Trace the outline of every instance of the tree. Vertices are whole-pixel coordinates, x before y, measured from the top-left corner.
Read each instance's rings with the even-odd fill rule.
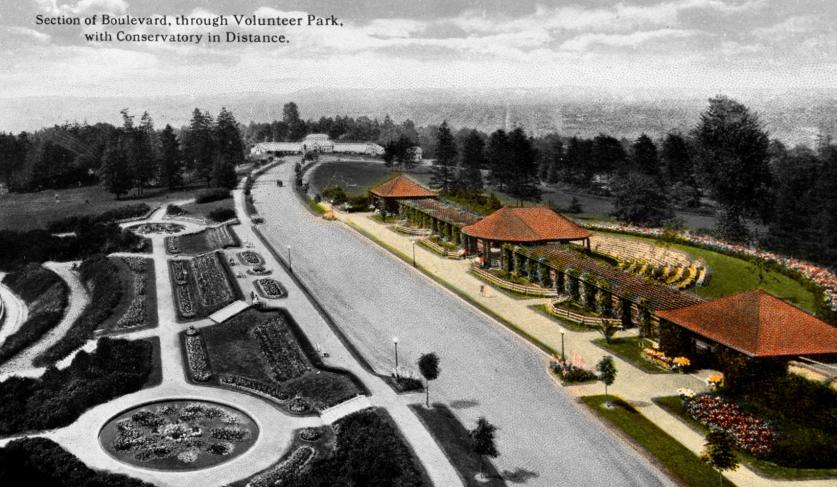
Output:
[[[293,102],[288,102],[283,107],[283,122],[287,128],[287,138],[290,140],[299,140],[305,136],[307,129],[304,121],[301,120],[297,105]]]
[[[612,215],[621,220],[635,225],[660,226],[667,220],[673,217],[671,206],[664,189],[656,178],[643,174],[634,172],[628,175],[613,185],[614,203],[614,208]]]
[[[641,173],[652,176],[659,176],[660,172],[659,161],[656,145],[647,135],[643,133],[636,140],[632,146],[631,157],[632,169]]]
[[[613,357],[609,355],[602,358],[596,365],[596,369],[599,373],[599,379],[605,386],[605,404],[610,408],[610,404],[608,396],[608,387],[614,383],[617,373]]]
[[[489,181],[501,191],[505,190],[507,179],[510,173],[508,137],[504,130],[498,130],[490,134],[486,148],[486,157],[489,170]]]
[[[660,153],[660,158],[666,178],[671,182],[679,182],[688,184],[694,187],[693,168],[693,164],[688,146],[684,137],[678,132],[670,132],[665,136]]]
[[[195,107],[189,127],[185,130],[182,138],[183,152],[186,162],[186,168],[194,171],[198,177],[205,180],[208,186],[211,181],[212,171],[214,161],[215,145],[212,127],[212,116],[207,112],[202,112]]]
[[[566,213],[576,214],[581,213],[583,209],[580,202],[577,197],[573,196],[568,207],[567,208]]]
[[[464,191],[471,193],[479,193],[483,188],[483,183],[481,169],[486,164],[485,151],[485,143],[479,133],[475,130],[471,130],[462,143],[462,148],[461,167],[459,175],[460,185]]]
[[[619,325],[616,324],[610,320],[603,318],[599,326],[599,330],[603,337],[607,343],[611,343],[613,337],[619,329]]]
[[[215,154],[213,161],[213,173],[212,178],[215,186],[219,187],[234,188],[236,181],[235,166],[244,162],[244,149],[238,124],[231,112],[223,108],[219,114],[214,128]]]
[[[558,182],[565,171],[566,172],[563,145],[561,138],[555,137],[550,149],[550,158],[549,158],[545,181],[549,184],[554,184]]]
[[[435,353],[428,353],[421,355],[418,361],[418,365],[420,372],[425,379],[426,399],[426,406],[429,407],[429,381],[436,380],[440,374],[439,359]]]
[[[442,194],[450,194],[454,182],[457,153],[455,140],[448,126],[447,121],[444,121],[438,129],[437,136],[436,157],[433,162],[432,171],[431,185],[440,188]]]
[[[626,156],[625,151],[620,141],[614,137],[599,133],[593,140],[591,148],[589,164],[586,165],[589,173],[610,173],[615,170],[624,171]]]
[[[507,141],[507,150],[510,164],[507,163],[507,169],[505,189],[508,194],[517,199],[519,203],[523,201],[540,201],[541,195],[538,177],[537,154],[531,138],[526,136],[522,128],[517,128],[509,134]]]
[[[724,430],[713,428],[706,436],[706,443],[700,457],[702,461],[710,465],[719,472],[720,483],[723,487],[723,471],[735,471],[739,465],[734,450],[734,441],[730,435]]]
[[[183,182],[183,164],[182,155],[179,146],[179,141],[173,129],[170,125],[166,125],[160,135],[161,149],[160,176],[162,183],[166,185],[170,190],[180,186]]]
[[[484,417],[479,417],[475,428],[469,432],[472,442],[473,451],[480,456],[480,475],[484,476],[484,456],[495,458],[500,455],[496,447],[495,434],[497,428]]]
[[[117,201],[123,193],[127,193],[131,186],[131,181],[130,174],[122,143],[125,138],[120,138],[116,142],[108,143],[103,154],[99,175],[103,185],[108,192],[115,194]]]
[[[729,98],[719,95],[709,100],[709,107],[701,116],[700,121],[693,132],[697,148],[697,160],[701,175],[712,196],[722,207],[717,229],[727,238],[739,241],[747,238],[746,226],[743,218],[747,216],[758,216],[763,218],[770,203],[767,190],[770,184],[770,174],[767,162],[769,139],[758,118],[743,105]]]

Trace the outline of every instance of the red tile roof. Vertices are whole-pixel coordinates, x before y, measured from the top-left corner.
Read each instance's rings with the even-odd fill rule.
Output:
[[[381,197],[390,198],[418,198],[437,197],[435,193],[417,183],[408,177],[403,175],[398,175],[369,190],[371,194]]]
[[[750,356],[760,357],[829,354],[837,353],[837,328],[826,323],[798,308],[762,290],[754,290],[734,294],[708,302],[687,307],[658,312],[658,316],[691,331]]]
[[[591,232],[585,230],[552,209],[544,207],[505,207],[498,210],[476,223],[463,227],[462,232],[472,237],[489,240],[508,242],[526,243],[584,239],[591,236]]]

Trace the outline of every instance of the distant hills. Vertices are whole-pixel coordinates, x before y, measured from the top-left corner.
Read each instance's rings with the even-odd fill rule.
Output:
[[[473,127],[486,131],[507,127],[522,126],[536,135],[556,131],[563,135],[594,136],[601,131],[618,137],[634,138],[643,132],[656,137],[672,129],[687,131],[695,124],[713,91],[641,89],[627,93],[594,88],[562,87],[537,89],[422,89],[410,90],[328,89],[314,88],[285,94],[245,93],[190,96],[186,95],[151,97],[46,97],[0,98],[0,131],[34,130],[66,121],[119,123],[119,110],[126,107],[138,115],[148,109],[159,128],[170,122],[174,127],[186,124],[194,107],[199,107],[216,114],[223,105],[232,110],[240,122],[265,121],[281,118],[283,104],[292,100],[297,103],[304,119],[338,115],[363,116],[382,119],[387,113],[396,123],[408,118],[418,125],[437,124],[446,119],[455,127]],[[819,136],[837,136],[837,90],[785,91],[760,90],[743,93],[725,92],[758,112],[771,135],[791,146],[800,143],[813,145]]]

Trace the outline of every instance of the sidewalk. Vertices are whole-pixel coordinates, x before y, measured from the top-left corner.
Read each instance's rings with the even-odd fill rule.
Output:
[[[371,219],[369,213],[351,213],[335,212],[337,219],[355,229],[360,230],[411,261],[414,255],[418,267],[503,319],[512,323],[522,331],[559,353],[562,346],[562,329],[566,353],[576,353],[583,357],[585,368],[591,368],[608,352],[591,342],[602,335],[594,331],[578,332],[560,326],[558,322],[535,311],[530,306],[543,303],[544,299],[521,299],[492,288],[489,297],[481,296],[480,289],[485,283],[468,272],[470,262],[443,258],[420,245],[413,245],[414,238],[397,233],[386,226]],[[697,392],[705,390],[705,382],[696,374],[649,374],[614,356],[618,373],[616,381],[608,390],[628,401],[650,420],[698,455],[703,448],[704,437],[651,401],[653,397],[675,395],[678,388],[689,388]],[[732,481],[741,486],[767,486],[790,485],[798,487],[822,487],[834,485],[834,480],[814,480],[782,481],[762,478],[743,464],[737,471],[724,474]],[[604,393],[600,383],[566,387],[567,392],[575,396],[580,396]]]

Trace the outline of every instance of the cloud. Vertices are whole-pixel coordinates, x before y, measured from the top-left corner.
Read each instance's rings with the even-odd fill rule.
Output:
[[[8,34],[19,37],[22,37],[30,41],[32,40],[40,42],[47,42],[51,39],[51,35],[30,28],[24,27],[16,27],[9,27],[5,28]]]
[[[584,51],[594,46],[603,46],[621,48],[628,47],[635,48],[641,44],[654,40],[674,38],[683,38],[695,35],[695,32],[687,30],[665,29],[648,31],[639,31],[628,34],[607,34],[599,33],[583,34],[570,39],[560,45],[560,49],[570,51]]]
[[[769,39],[784,39],[801,34],[805,34],[817,31],[821,29],[828,29],[829,27],[826,23],[819,18],[811,15],[806,15],[802,16],[796,16],[788,18],[781,22],[767,27],[757,28],[752,31],[752,34],[760,38]]]
[[[128,4],[123,0],[80,0],[74,3],[59,3],[58,0],[35,0],[36,4],[40,11],[50,15],[82,15],[90,13],[100,13],[123,14],[128,10]]]

